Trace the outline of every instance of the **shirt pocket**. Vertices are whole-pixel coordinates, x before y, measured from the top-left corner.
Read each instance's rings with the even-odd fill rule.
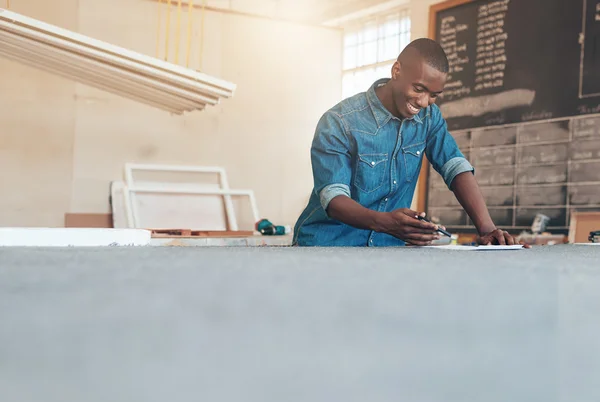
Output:
[[[378,189],[382,186],[385,176],[388,159],[388,155],[384,153],[379,153],[375,154],[359,154],[357,164],[354,185],[363,192],[370,193]]]
[[[411,181],[416,180],[416,175],[420,168],[423,154],[426,144],[424,141],[419,143],[409,145],[402,147],[402,152],[404,161],[406,181]]]

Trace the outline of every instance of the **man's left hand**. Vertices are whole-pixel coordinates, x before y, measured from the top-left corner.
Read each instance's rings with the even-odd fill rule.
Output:
[[[507,232],[499,229],[495,229],[495,230],[477,237],[478,244],[483,245],[511,245],[520,244],[527,248],[531,248],[531,246],[523,242],[517,242],[515,238]]]

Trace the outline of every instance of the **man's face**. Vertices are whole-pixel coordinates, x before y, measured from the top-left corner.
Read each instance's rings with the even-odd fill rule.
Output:
[[[407,62],[400,63],[397,60],[392,69],[392,91],[397,111],[402,117],[409,118],[419,113],[421,109],[426,107],[434,103],[437,97],[443,90],[447,78],[447,74],[441,72],[425,63],[420,56],[413,58]]]

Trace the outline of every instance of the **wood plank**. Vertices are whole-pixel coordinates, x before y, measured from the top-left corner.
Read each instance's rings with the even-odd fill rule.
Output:
[[[0,20],[0,28],[6,31],[23,38],[27,38],[35,43],[43,43],[49,46],[67,51],[75,55],[86,57],[106,65],[122,69],[131,75],[135,74],[131,71],[138,71],[145,77],[151,77],[155,79],[163,85],[168,84],[177,89],[191,100],[200,100],[205,103],[212,104],[217,104],[222,92],[214,91],[211,87],[195,81],[153,68],[110,54],[88,48],[79,44],[68,41],[40,32],[12,25]],[[225,94],[229,97],[231,93]]]
[[[104,42],[6,10],[0,9],[0,54],[19,62],[63,77],[72,79],[103,90],[177,114],[181,114],[186,111],[203,110],[207,104],[214,105],[219,104],[219,98],[231,97],[236,88],[235,84],[217,78]]]
[[[221,88],[225,91],[235,91],[236,85],[230,82],[174,64],[121,47],[70,31],[17,13],[0,9],[0,18],[12,23],[33,28],[43,32],[51,33],[54,35],[98,49],[133,60],[187,77],[200,82],[204,82],[213,86],[218,89]]]
[[[195,95],[190,92],[176,88],[170,86],[113,66],[105,65],[95,60],[86,58],[82,56],[70,53],[61,49],[54,48],[44,45],[40,45],[33,41],[27,38],[21,38],[5,32],[0,37],[0,43],[5,44],[2,46],[12,46],[34,58],[42,56],[54,62],[58,66],[63,63],[67,65],[69,69],[79,69],[81,73],[92,75],[103,78],[103,81],[114,81],[118,80],[121,88],[129,88],[134,91],[138,90],[155,93],[159,96],[172,100],[174,106],[176,104],[189,107],[190,109],[203,107],[205,103],[195,100],[190,100]]]
[[[150,229],[152,238],[168,238],[191,237],[208,237],[217,238],[240,237],[248,237],[256,235],[253,231],[245,231],[241,230],[237,231],[231,231],[227,230],[223,231],[198,231],[187,229]]]
[[[177,114],[182,114],[183,111],[190,111],[190,108],[174,108],[165,103],[165,98],[150,99],[145,98],[126,92],[121,91],[117,82],[109,81],[105,81],[87,76],[80,76],[72,70],[66,69],[62,69],[43,60],[34,60],[14,53],[9,51],[5,48],[0,48],[0,54],[7,58],[21,63],[62,77],[66,79],[73,79],[79,82],[132,100],[141,103]]]

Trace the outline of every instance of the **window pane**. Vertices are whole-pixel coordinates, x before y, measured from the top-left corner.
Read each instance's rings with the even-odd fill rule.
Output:
[[[400,32],[404,33],[405,32],[410,32],[411,27],[410,23],[410,19],[405,17],[400,20]]]
[[[368,90],[369,88],[379,77],[374,69],[366,69],[368,70],[359,71],[355,73],[347,73],[343,75],[342,90],[343,99]]]
[[[355,93],[354,90],[354,85],[355,81],[354,77],[354,73],[347,73],[343,75],[342,84],[342,98],[346,98],[353,95]]]
[[[400,53],[410,41],[411,23],[408,10],[402,10],[383,16],[376,17],[365,23],[361,27],[349,26],[344,36],[343,70],[348,72],[343,73],[342,81],[342,92],[344,98],[366,91],[377,79],[390,77],[392,65]],[[376,64],[381,64],[382,62],[386,64],[374,66]]]
[[[365,70],[362,72],[361,81],[361,85],[362,91],[367,91],[372,84],[379,78],[375,69],[376,68],[372,68],[372,69]]]
[[[349,32],[351,33],[346,33],[344,36],[344,47],[346,48],[350,46],[354,46],[357,44],[358,40],[358,34],[355,32]]]
[[[390,78],[391,74],[391,67],[394,63],[391,63],[387,66],[383,66],[364,70],[353,73],[344,73],[342,80],[342,94],[343,98],[346,98],[368,90],[375,81],[382,78]]]
[[[366,42],[371,41],[375,41],[377,38],[377,26],[374,24],[370,24],[364,29],[363,34],[363,41]]]
[[[387,21],[383,26],[383,35],[381,36],[391,36],[398,35],[400,32],[400,21],[397,19],[393,19],[395,20]]]
[[[391,37],[387,37],[383,39],[380,45],[379,50],[379,60],[377,61],[382,61],[389,60],[397,58],[400,52],[400,36],[393,36]]]
[[[363,53],[359,61],[359,65],[363,65],[372,64],[377,62],[377,41],[371,41],[364,44]]]
[[[344,51],[344,58],[343,69],[351,69],[356,67],[357,65],[357,47],[355,46],[350,46],[352,47],[347,47]]]
[[[376,79],[385,78],[391,78],[391,70],[393,63],[388,64],[390,65],[378,67],[376,70]]]
[[[368,85],[369,79],[369,70],[366,70],[356,73],[356,89],[355,87],[357,93],[360,92],[365,91],[368,89],[369,83]]]
[[[409,44],[410,40],[410,33],[405,33],[401,35],[400,40],[400,50],[401,50]]]
[[[362,89],[363,88],[364,88],[365,92],[372,83],[372,79],[374,71],[372,70],[366,70],[362,72],[360,84]]]

